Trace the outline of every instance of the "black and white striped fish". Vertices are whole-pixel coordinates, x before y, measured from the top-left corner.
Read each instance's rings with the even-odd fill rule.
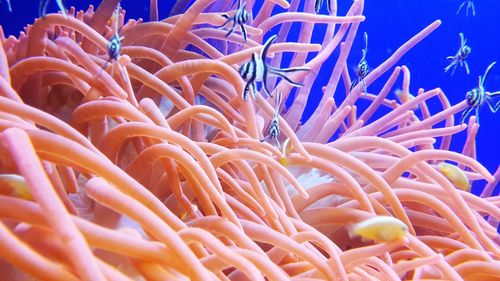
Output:
[[[227,14],[223,14],[222,17],[226,18],[226,22],[222,25],[217,28],[224,28],[228,23],[233,22],[233,24],[229,31],[225,36],[226,37],[233,33],[236,27],[236,24],[240,26],[244,41],[245,43],[247,40],[247,32],[244,25],[248,20],[250,17],[249,13],[245,10],[246,2],[242,4],[241,0],[238,0],[238,7],[234,15],[234,16],[231,17]]]
[[[277,91],[277,93],[275,103],[275,112],[268,129],[268,135],[261,140],[261,142],[263,142],[269,139],[273,139],[275,142],[278,148],[280,148],[280,143],[278,139],[279,135],[280,135],[279,120],[280,111],[281,105],[282,93],[281,91]]]
[[[364,33],[365,47],[362,51],[362,57],[360,61],[357,66],[356,73],[357,77],[353,80],[350,87],[350,91],[359,83],[361,82],[363,86],[363,90],[365,94],[367,91],[366,85],[364,79],[368,73],[368,64],[366,60],[366,57],[368,49],[367,47],[368,45],[368,36],[366,32]]]
[[[500,91],[494,92],[493,93],[485,91],[484,84],[486,79],[491,69],[497,62],[492,62],[487,68],[483,76],[479,76],[479,81],[478,85],[479,86],[466,93],[466,99],[469,106],[462,114],[460,123],[464,123],[466,119],[470,114],[473,109],[475,110],[476,121],[479,125],[479,107],[485,102],[487,103],[491,111],[494,113],[500,108],[500,100],[494,106],[493,103],[492,98],[500,95]]]
[[[451,59],[452,60],[450,64],[445,68],[445,72],[446,72],[453,67],[453,69],[451,75],[453,75],[455,71],[458,64],[459,62],[461,66],[465,66],[466,72],[468,75],[470,72],[469,67],[466,61],[467,57],[469,56],[471,52],[471,48],[465,44],[467,40],[464,37],[463,33],[459,33],[460,38],[461,42],[461,45],[455,56],[448,56],[447,59]]]
[[[298,87],[304,86],[301,84],[293,81],[284,74],[299,71],[309,71],[310,69],[306,67],[282,68],[276,68],[269,65],[265,62],[268,50],[277,37],[277,35],[274,35],[265,42],[259,56],[257,53],[252,53],[251,60],[245,63],[239,68],[239,72],[242,78],[247,82],[243,94],[244,101],[248,96],[248,91],[252,90],[252,96],[255,100],[257,91],[256,82],[262,81],[264,91],[267,97],[271,95],[267,86],[267,78],[268,74],[272,74],[282,78],[292,85]]]
[[[120,55],[122,45],[121,44],[121,43],[124,38],[119,36],[118,31],[118,22],[120,10],[120,5],[118,2],[118,4],[115,11],[114,34],[110,39],[108,42],[107,47],[107,51],[109,58],[106,62],[101,70],[101,71],[105,69],[108,63],[109,63],[118,59]],[[100,71],[99,73],[98,77],[100,75]]]
[[[118,59],[119,56],[121,51],[121,42],[123,39],[123,37],[120,37],[116,31],[115,33],[111,38],[108,43],[107,48],[107,50],[109,58],[110,61]]]

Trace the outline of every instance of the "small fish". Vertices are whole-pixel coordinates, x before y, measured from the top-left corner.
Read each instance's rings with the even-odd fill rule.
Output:
[[[280,143],[278,139],[279,135],[280,135],[279,120],[279,114],[281,105],[282,93],[283,92],[279,91],[278,90],[275,102],[275,112],[270,124],[269,129],[268,135],[263,139],[260,141],[263,142],[270,138],[274,140],[278,147],[279,148],[280,147]]]
[[[220,28],[224,28],[228,23],[233,22],[233,24],[229,31],[224,37],[228,37],[232,32],[234,32],[236,25],[240,26],[244,41],[245,43],[247,40],[247,32],[244,25],[248,20],[250,17],[249,13],[245,10],[246,2],[242,4],[241,0],[238,0],[238,7],[233,17],[231,17],[227,14],[222,14],[222,15],[226,20],[226,22],[222,25],[217,27],[220,29]]]
[[[265,42],[259,56],[256,52],[252,54],[250,61],[246,62],[239,68],[239,72],[242,78],[247,82],[243,94],[243,99],[246,100],[251,87],[252,92],[252,96],[255,100],[257,91],[256,82],[262,81],[264,91],[268,97],[270,93],[267,86],[267,75],[272,74],[282,78],[292,85],[298,87],[302,87],[303,85],[292,80],[285,76],[285,73],[300,71],[310,71],[310,69],[306,67],[284,68],[276,68],[268,65],[265,61],[269,48],[276,39],[278,35],[274,35]]]
[[[0,177],[0,194],[3,195],[10,196],[23,199],[32,201],[34,200],[31,192],[25,181],[24,177],[14,174],[2,174]]]
[[[47,8],[50,0],[42,0],[40,1],[39,10],[39,16],[43,18],[45,18]],[[56,0],[56,2],[58,6],[60,11],[65,15],[67,15],[67,12],[62,1],[63,0]]]
[[[281,150],[282,154],[283,154],[283,158],[279,159],[279,163],[286,167],[287,165],[288,167],[289,163],[287,159],[287,157],[291,152],[293,149],[293,144],[291,143],[290,138],[287,138],[283,143]]]
[[[120,10],[120,4],[119,2],[113,14],[112,18],[114,18],[114,35],[113,35],[108,43],[107,47],[107,51],[110,58],[110,60],[114,60],[118,59],[119,56],[121,51],[121,42],[124,38],[119,36],[118,31],[118,22]]]
[[[471,52],[471,48],[465,44],[467,40],[464,37],[463,33],[459,33],[460,38],[461,42],[461,45],[455,56],[448,56],[447,59],[451,59],[452,60],[450,64],[445,68],[445,72],[446,72],[453,67],[453,69],[451,75],[453,75],[455,71],[458,64],[459,62],[461,67],[465,65],[466,73],[469,74],[470,72],[469,67],[466,61],[467,57],[469,56]]]
[[[320,12],[320,10],[323,4],[323,0],[315,0],[315,10],[316,14],[319,14]],[[330,1],[331,0],[326,0],[326,5],[328,13],[329,14],[331,14]]]
[[[105,69],[108,63],[110,63],[110,62],[118,59],[120,55],[121,49],[121,43],[124,38],[125,37],[120,37],[118,33],[118,17],[120,6],[119,2],[113,16],[111,16],[115,18],[114,24],[115,24],[114,32],[116,32],[114,34],[109,41],[107,45],[107,51],[109,58],[106,62],[104,66],[102,67],[101,71]],[[98,77],[101,74],[99,73]]]
[[[437,170],[442,174],[454,185],[458,188],[465,191],[470,192],[470,183],[463,170],[460,169],[456,166],[448,163],[442,162],[437,165]]]
[[[474,4],[472,0],[466,0],[462,2],[462,3],[458,9],[456,14],[458,15],[461,10],[464,6],[466,4],[467,4],[466,11],[466,16],[468,16],[469,9],[472,9],[472,13],[474,17],[475,15],[475,9]]]
[[[479,107],[486,101],[491,111],[494,113],[500,108],[500,101],[493,105],[492,98],[498,95],[500,95],[500,91],[494,92],[493,93],[485,91],[484,84],[486,79],[488,75],[490,70],[497,62],[492,62],[487,68],[483,76],[479,76],[478,86],[470,91],[466,95],[466,99],[469,107],[462,113],[461,121],[459,122],[464,123],[466,118],[468,117],[473,109],[475,110],[476,121],[479,125]]]
[[[362,57],[360,61],[357,66],[356,73],[357,77],[353,80],[350,87],[350,92],[360,81],[363,85],[363,89],[364,93],[367,93],[367,90],[366,85],[364,79],[368,73],[368,64],[366,60],[366,57],[368,49],[367,47],[368,45],[368,36],[366,32],[364,32],[365,47],[362,51]]]
[[[364,240],[371,240],[382,243],[385,242],[392,242],[400,240],[404,238],[408,233],[408,227],[404,223],[397,219],[393,217],[387,216],[376,216],[356,224],[351,227],[348,232],[350,237],[356,236],[360,236]]]
[[[110,62],[112,60],[116,60],[120,56],[121,48],[121,42],[123,39],[123,37],[120,37],[117,32],[112,37],[108,43],[107,48],[107,50]]]

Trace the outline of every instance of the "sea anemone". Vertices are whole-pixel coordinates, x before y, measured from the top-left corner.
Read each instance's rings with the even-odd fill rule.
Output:
[[[249,39],[244,43],[239,26],[228,37],[225,29],[217,28],[235,13],[236,6],[227,1],[202,0],[177,2],[170,17],[158,22],[157,1],[151,1],[150,22],[124,20],[125,11],[117,8],[119,0],[103,0],[95,12],[91,5],[85,12],[70,8],[67,14],[48,14],[38,19],[17,38],[0,35],[0,166],[3,176],[0,188],[0,270],[3,280],[291,280],[498,280],[500,276],[500,239],[497,229],[500,218],[500,199],[491,195],[500,177],[500,169],[493,175],[475,159],[475,139],[478,127],[473,116],[467,124],[455,125],[455,115],[467,107],[466,100],[451,107],[442,89],[420,90],[415,97],[409,98],[410,69],[397,65],[400,58],[441,24],[435,21],[407,41],[352,89],[346,61],[363,16],[364,0],[355,0],[346,14],[338,17],[336,0],[329,0],[330,15],[315,14],[315,1],[266,0],[245,26]],[[289,73],[289,78],[304,85],[300,89],[271,76],[267,82],[272,96],[243,99],[244,82],[237,71],[271,34],[270,29],[278,30],[278,41],[269,48],[268,64],[277,67],[306,67],[311,70]],[[368,241],[347,235],[352,225],[377,216],[395,217],[409,233],[396,241]],[[445,161],[456,166],[470,182],[487,181],[482,195],[477,196],[454,186],[454,181],[439,171],[438,165]],[[281,148],[265,139],[272,116],[279,116]],[[449,151],[452,136],[467,129],[467,140],[461,153]],[[300,123],[310,95],[322,95],[320,103],[307,121]],[[391,75],[377,94],[361,93],[371,85],[387,71]],[[120,56],[109,58],[109,42],[116,35],[123,37]],[[404,78],[398,102],[387,97],[400,75]],[[310,42],[315,25],[326,25],[322,43]],[[297,42],[286,42],[293,22],[302,22]],[[322,92],[311,91],[320,76],[330,77]],[[321,68],[335,50],[340,51],[333,69]],[[277,90],[287,102],[285,109],[273,108]],[[442,104],[442,111],[431,115],[427,105],[429,101]],[[285,65],[284,52],[292,52],[292,61]],[[251,12],[256,1],[246,0],[246,8]],[[346,99],[333,98],[345,89]]]

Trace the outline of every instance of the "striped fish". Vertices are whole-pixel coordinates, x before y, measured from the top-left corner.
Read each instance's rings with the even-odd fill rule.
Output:
[[[251,87],[252,92],[252,96],[255,100],[257,91],[256,82],[262,81],[264,91],[267,96],[271,96],[267,86],[267,78],[268,74],[272,74],[282,78],[292,85],[297,87],[301,87],[304,85],[293,81],[284,74],[299,71],[309,71],[310,69],[306,67],[284,68],[276,68],[269,65],[265,62],[269,48],[276,39],[278,35],[274,35],[265,42],[259,56],[257,53],[252,53],[251,60],[245,63],[239,68],[239,72],[242,78],[247,82],[243,94],[243,99],[246,100]]]
[[[368,73],[368,64],[366,60],[366,56],[368,49],[367,47],[368,43],[368,36],[366,32],[364,32],[365,47],[362,51],[362,57],[360,61],[357,66],[356,74],[357,76],[352,82],[350,88],[350,92],[358,83],[362,82],[363,88],[364,93],[367,93],[367,90],[366,85],[364,79]]]
[[[110,58],[110,60],[114,60],[118,59],[119,56],[121,51],[121,42],[123,39],[123,37],[120,37],[118,33],[118,22],[120,10],[120,5],[119,2],[114,13],[113,17],[115,18],[114,21],[114,35],[113,35],[108,43],[107,47],[107,51]]]
[[[110,39],[108,42],[107,47],[107,51],[109,58],[105,63],[99,72],[100,73],[96,76],[100,76],[102,71],[107,67],[108,63],[109,63],[118,59],[120,55],[121,49],[121,42],[124,38],[125,37],[120,37],[118,33],[118,22],[120,10],[120,4],[119,2],[112,17],[113,20],[114,18],[114,34]]]
[[[455,56],[448,56],[447,59],[451,59],[452,60],[450,64],[445,68],[445,72],[446,72],[453,67],[453,69],[451,75],[453,75],[455,71],[458,64],[459,62],[461,66],[465,66],[466,72],[468,75],[470,72],[469,67],[466,61],[466,58],[470,55],[471,51],[470,47],[466,45],[466,41],[467,41],[464,37],[463,33],[459,33],[459,34],[461,41],[461,45]]]
[[[241,0],[238,0],[238,7],[235,14],[231,17],[227,14],[223,14],[222,17],[226,18],[226,22],[222,25],[217,28],[224,28],[228,23],[233,22],[233,24],[229,31],[225,36],[226,37],[227,37],[234,32],[236,25],[240,26],[244,41],[245,43],[247,40],[247,32],[244,25],[248,20],[250,17],[249,13],[247,12],[245,8],[246,6],[246,2],[242,4]]]
[[[487,68],[483,76],[479,76],[479,81],[478,85],[479,86],[466,93],[466,98],[468,105],[468,107],[462,114],[460,123],[464,123],[466,118],[469,116],[472,110],[475,110],[476,121],[479,125],[479,107],[485,102],[487,103],[491,111],[494,113],[500,108],[500,101],[493,105],[493,101],[491,99],[495,96],[500,95],[500,91],[494,92],[493,93],[485,91],[484,84],[486,79],[491,69],[497,62],[492,62]]]
[[[263,142],[269,139],[273,139],[278,147],[279,149],[280,147],[280,143],[278,139],[279,135],[280,135],[279,120],[279,114],[281,106],[282,92],[277,90],[277,94],[275,102],[275,112],[270,124],[268,132],[268,134],[265,138],[260,141]]]

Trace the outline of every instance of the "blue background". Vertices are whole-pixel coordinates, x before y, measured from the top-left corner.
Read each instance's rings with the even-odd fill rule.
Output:
[[[437,87],[442,88],[453,106],[463,100],[466,92],[477,86],[478,75],[482,75],[489,64],[494,61],[499,62],[492,70],[484,87],[491,92],[500,90],[500,2],[496,0],[487,0],[475,1],[476,16],[465,16],[465,6],[457,16],[456,12],[463,0],[366,0],[364,14],[367,20],[361,25],[348,61],[352,78],[354,74],[353,70],[359,61],[364,43],[361,34],[366,31],[369,36],[369,48],[367,59],[370,66],[376,67],[393,53],[403,43],[436,19],[442,19],[441,26],[400,60],[397,65],[407,65],[411,72],[410,92],[416,93],[420,87],[427,90]],[[485,104],[480,110],[481,125],[477,138],[477,159],[493,174],[499,164],[500,148],[500,111],[495,116]],[[38,13],[39,1],[19,0],[11,0],[13,12],[8,13],[6,0],[3,0],[0,6],[0,23],[7,35],[18,35],[25,25],[33,22]],[[442,70],[448,65],[447,56],[455,54],[460,44],[459,37],[460,32],[464,33],[472,52],[467,60],[472,74],[466,75],[464,68],[457,68],[454,77]],[[148,18],[149,0],[122,0],[122,6],[127,10],[127,18]],[[86,9],[90,3],[97,7],[99,0],[64,1],[66,8],[76,4],[77,9]],[[166,17],[175,1],[159,0],[160,18]],[[465,140],[465,132],[452,138],[452,150],[460,152]],[[344,15],[352,3],[352,0],[338,0],[338,15]],[[377,94],[390,72],[369,87],[369,92]],[[321,97],[312,95],[304,118],[308,118]],[[429,105],[432,114],[442,110],[437,101]],[[57,11],[57,4],[53,1],[49,4],[48,13]],[[475,185],[473,190],[476,194],[484,185],[484,180]],[[335,53],[324,67],[333,67],[336,57]],[[321,81],[316,83],[312,92],[320,92]],[[322,34],[312,40],[320,43]],[[338,92],[345,93],[340,82]],[[401,85],[401,77],[396,84],[396,88]],[[317,78],[326,82],[329,77]],[[320,13],[326,14],[325,6]],[[458,123],[460,114],[455,116]],[[388,97],[394,99],[392,92]],[[255,14],[258,8],[256,4]]]

